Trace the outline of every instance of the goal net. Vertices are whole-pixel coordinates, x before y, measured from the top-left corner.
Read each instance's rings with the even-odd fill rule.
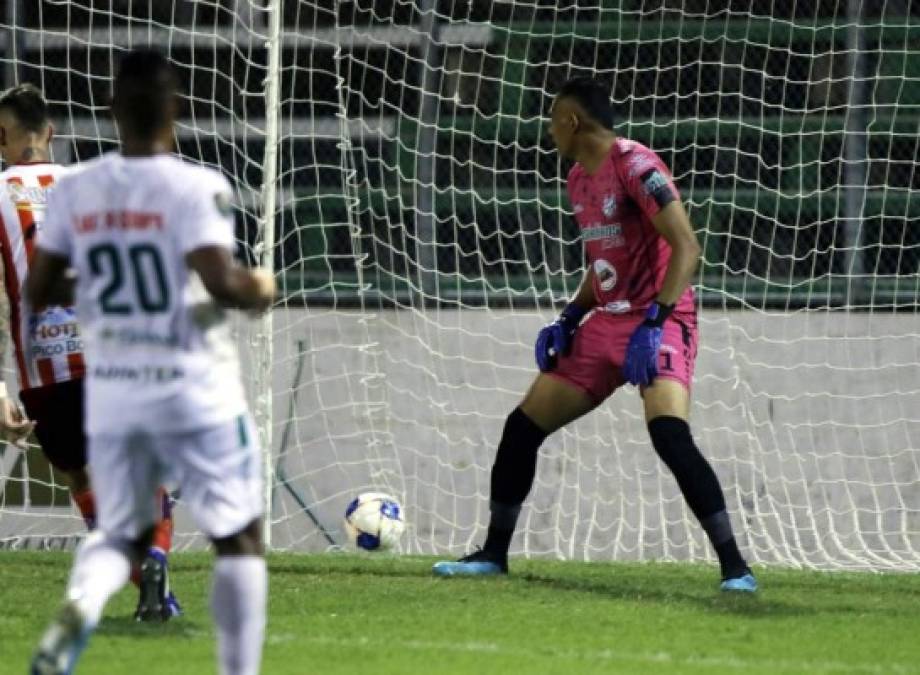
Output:
[[[698,442],[720,476],[742,549],[754,562],[831,568],[914,569],[920,567],[920,342],[916,312],[920,283],[920,140],[920,16],[912,3],[756,3],[736,12],[728,2],[345,2],[113,2],[27,2],[14,50],[6,42],[6,71],[44,85],[60,116],[59,136],[75,160],[94,154],[114,140],[103,107],[111,65],[123,47],[153,41],[167,49],[187,80],[189,113],[180,128],[180,151],[188,158],[221,167],[237,184],[243,251],[271,254],[284,296],[266,323],[239,326],[251,393],[271,447],[271,545],[317,551],[342,543],[341,515],[351,497],[367,489],[390,491],[403,502],[410,523],[403,550],[456,556],[482,541],[488,517],[489,471],[504,420],[534,377],[533,338],[578,286],[584,258],[563,185],[568,166],[553,150],[544,126],[553,91],[570,75],[595,75],[610,83],[619,134],[648,144],[669,164],[705,251],[697,283],[702,328],[691,421]],[[547,440],[511,553],[588,560],[711,560],[711,552],[669,475],[650,448],[637,393],[627,386],[587,417]],[[45,490],[53,481],[30,472],[37,453],[8,468],[6,451],[0,530],[16,515],[39,535],[74,519],[64,507],[18,506],[10,491]],[[263,190],[266,149],[278,149],[277,178]],[[267,203],[275,228],[260,228]]]
[[[262,2],[224,2],[173,0],[8,0],[0,4],[0,72],[5,88],[24,81],[38,86],[49,101],[55,132],[52,148],[52,160],[65,165],[94,158],[117,147],[117,134],[108,109],[115,67],[127,49],[154,46],[169,54],[180,76],[183,97],[176,135],[176,150],[187,159],[223,170],[234,186],[238,209],[237,226],[241,257],[255,261],[265,237],[261,224],[263,197],[262,181],[266,134],[267,14]],[[17,548],[70,547],[84,532],[83,522],[70,502],[64,478],[51,470],[36,445],[23,449],[0,445],[0,547]],[[239,328],[245,361],[256,365],[248,369],[246,382],[251,399],[265,420],[265,400],[256,393],[264,389],[265,375],[260,363],[266,339],[258,327],[241,320]],[[182,546],[203,544],[180,505],[177,515],[177,543]],[[14,392],[16,379],[12,359],[7,354],[5,378]]]

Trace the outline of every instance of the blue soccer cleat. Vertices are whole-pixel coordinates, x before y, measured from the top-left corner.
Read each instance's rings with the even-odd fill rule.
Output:
[[[723,579],[720,586],[722,591],[733,592],[752,593],[757,591],[758,587],[757,581],[749,569],[739,576]]]
[[[507,560],[498,558],[481,549],[480,549],[456,561],[441,561],[432,566],[432,572],[437,576],[449,577],[458,576],[490,576],[508,574]]]
[[[182,614],[181,607],[173,594],[170,590],[167,560],[165,554],[155,549],[151,549],[141,567],[141,574],[138,605],[134,616],[136,621],[163,622]]]
[[[30,675],[70,675],[87,643],[90,631],[86,626],[83,618],[74,603],[68,603],[61,610],[58,615],[46,630],[33,657],[30,667]]]
[[[170,617],[175,618],[183,615],[183,611],[181,606],[173,592],[170,591],[167,596],[166,601],[166,607]]]

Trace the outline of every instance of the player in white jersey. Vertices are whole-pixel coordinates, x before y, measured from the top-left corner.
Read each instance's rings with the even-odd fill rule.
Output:
[[[210,537],[217,551],[211,607],[217,627],[219,672],[228,675],[253,675],[259,671],[264,630],[267,577],[261,538],[262,486],[257,436],[247,410],[235,347],[221,307],[265,311],[274,297],[274,281],[269,271],[244,269],[232,259],[235,243],[230,184],[217,172],[172,157],[177,80],[167,60],[156,51],[137,50],[124,57],[115,80],[112,108],[122,142],[121,150],[83,165],[60,180],[49,201],[45,225],[27,284],[27,297],[37,306],[48,302],[71,266],[76,273],[76,298],[85,344],[87,430],[89,441],[89,465],[98,503],[98,529],[77,551],[63,609],[42,637],[30,671],[38,675],[70,673],[107,600],[127,581],[130,564],[145,549],[156,518],[149,499],[164,476],[174,477],[198,527]]]
[[[23,286],[43,221],[48,195],[66,168],[50,162],[49,146],[53,132],[45,99],[37,88],[25,83],[0,94],[0,151],[6,168],[0,175],[0,258],[3,262],[3,288],[9,309],[0,316],[0,338],[0,367],[5,353],[7,334],[12,336],[20,393],[26,416],[7,395],[5,383],[0,388],[0,435],[12,442],[23,442],[32,429],[48,461],[65,476],[73,499],[90,530],[95,526],[95,502],[86,470],[86,445],[83,422],[83,346],[74,308],[69,305],[50,305],[31,312],[22,299]],[[167,619],[180,613],[179,605],[169,591],[166,556],[171,547],[172,525],[169,497],[163,490],[156,498],[164,511],[143,566],[135,569],[132,577],[141,590],[136,617],[143,620]]]

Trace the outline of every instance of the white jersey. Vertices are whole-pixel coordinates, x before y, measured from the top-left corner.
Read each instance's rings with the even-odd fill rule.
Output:
[[[187,431],[216,426],[246,411],[236,349],[222,311],[214,304],[197,275],[186,266],[185,254],[202,247],[219,246],[231,250],[235,247],[230,184],[216,171],[190,164],[170,155],[129,158],[113,152],[76,168],[61,179],[51,195],[39,247],[68,259],[78,274],[76,296],[87,361],[86,390],[86,424],[89,435]]]
[[[82,377],[84,373],[83,347],[73,307],[49,306],[31,314],[22,302],[22,291],[34,247],[43,225],[47,198],[57,181],[67,169],[59,165],[41,162],[13,165],[0,174],[0,253],[3,257],[4,285],[9,302],[10,326],[20,388],[25,389],[49,385]]]

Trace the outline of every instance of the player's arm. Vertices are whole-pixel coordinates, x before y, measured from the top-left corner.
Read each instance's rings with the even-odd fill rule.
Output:
[[[69,258],[46,250],[39,246],[35,252],[25,284],[25,296],[32,308],[61,304],[73,304],[73,295],[74,277],[70,273]]]
[[[538,335],[535,346],[535,359],[539,369],[544,373],[555,369],[560,354],[566,355],[570,353],[575,333],[583,318],[596,304],[596,299],[594,291],[594,273],[593,268],[589,266],[574,297],[564,309],[556,320],[542,328]]]
[[[179,243],[189,269],[197,273],[207,291],[218,304],[244,310],[261,311],[268,309],[274,300],[275,288],[273,274],[263,269],[249,269],[239,264],[232,256],[236,246],[234,236],[235,221],[232,190],[226,179],[213,172],[201,172],[196,175],[197,185],[184,196],[178,218],[186,226],[177,228]]]
[[[66,194],[65,183],[67,178],[62,178],[48,196],[45,219],[24,286],[24,295],[32,310],[50,305],[72,305],[75,280],[75,276],[69,265],[72,252],[72,232],[68,215],[68,205],[70,201]]]
[[[266,270],[260,268],[252,269],[245,268],[234,260],[229,250],[220,246],[204,246],[189,252],[186,256],[186,264],[198,274],[207,290],[216,301],[225,306],[248,310],[262,311],[269,308],[275,297],[274,277]]]
[[[596,297],[594,291],[594,272],[593,267],[589,266],[585,273],[578,289],[570,304],[574,304],[580,307],[585,313],[591,310],[596,304]]]
[[[678,200],[674,200],[661,209],[651,220],[655,228],[668,243],[671,249],[671,256],[661,288],[656,301],[662,306],[674,306],[689,285],[700,261],[701,248],[683,205]]]
[[[23,413],[15,401],[9,397],[6,384],[0,374],[0,437],[3,441],[18,444],[24,441],[35,426]],[[0,373],[5,372],[5,361],[11,333],[10,308],[9,299],[5,291],[5,286],[0,283]],[[4,279],[5,269],[0,258],[0,279]]]
[[[10,302],[5,289],[5,284],[0,284],[0,373],[5,372],[6,362],[6,356],[9,345],[9,338],[11,334],[10,306]],[[6,272],[2,257],[0,257],[0,280],[5,280],[5,274]],[[3,384],[3,379],[0,375],[0,384]],[[3,393],[5,398],[5,386]]]
[[[650,220],[656,230],[667,242],[672,250],[665,276],[656,299],[648,308],[645,319],[631,335],[622,369],[623,375],[628,382],[641,386],[651,385],[658,373],[658,361],[664,323],[672,312],[677,302],[690,283],[699,261],[701,250],[686,213],[680,201],[677,190],[666,168],[656,159],[628,185],[630,193]]]

